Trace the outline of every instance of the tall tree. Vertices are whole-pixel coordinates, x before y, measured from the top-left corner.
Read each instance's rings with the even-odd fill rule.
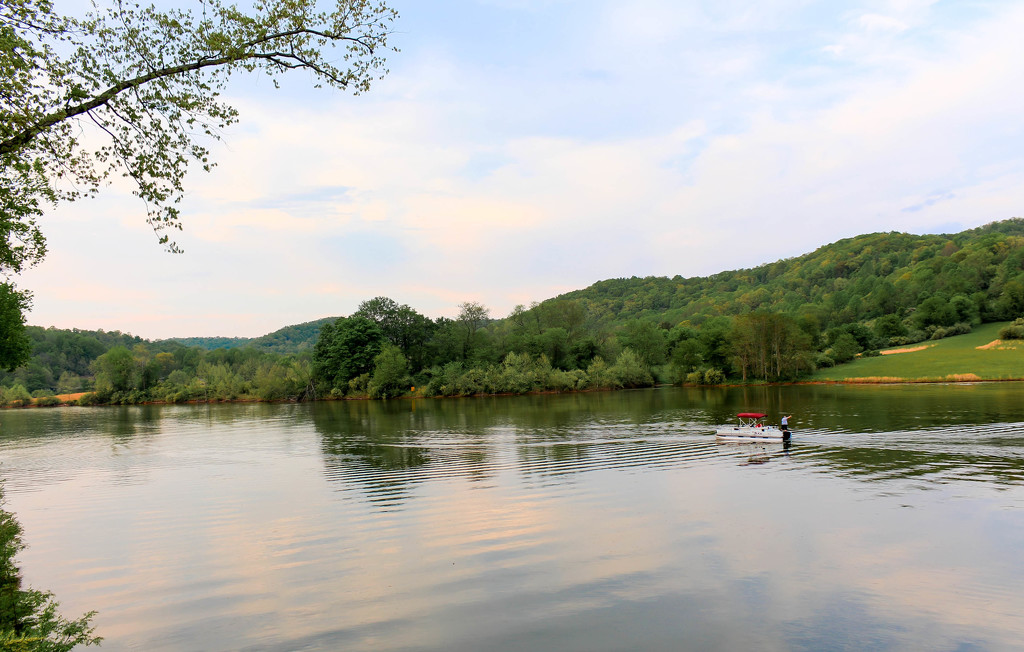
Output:
[[[386,74],[384,53],[396,13],[379,0],[335,0],[329,11],[322,11],[317,0],[256,0],[244,9],[218,0],[203,0],[197,12],[176,9],[164,10],[111,0],[96,0],[93,11],[80,18],[58,14],[50,0],[5,0],[0,5],[0,275],[16,274],[45,256],[45,240],[36,221],[48,203],[94,194],[111,175],[121,175],[133,181],[135,194],[145,202],[149,222],[169,251],[180,250],[164,230],[181,228],[178,205],[184,195],[183,179],[190,165],[198,164],[207,171],[213,166],[206,144],[239,118],[236,109],[219,98],[232,73],[262,71],[275,80],[287,71],[303,70],[315,83],[360,93],[369,89],[372,80]]]
[[[667,345],[665,332],[652,322],[644,320],[629,320],[617,334],[618,339],[624,348],[631,348],[638,356],[647,369],[664,362]]]
[[[365,317],[377,323],[387,340],[401,349],[402,353],[415,365],[421,365],[426,355],[425,347],[435,328],[434,322],[405,304],[400,305],[395,301],[387,297],[375,297],[360,304],[358,310],[352,315]]]
[[[731,335],[735,366],[739,369],[743,380],[751,376],[767,381],[795,377],[799,372],[809,370],[811,349],[809,338],[799,327],[794,319],[786,315],[756,311],[735,318]]]
[[[489,318],[489,309],[477,302],[464,302],[460,304],[460,312],[456,320],[462,332],[462,359],[470,360],[479,339],[478,332],[485,325]]]
[[[28,306],[29,296],[26,292],[20,292],[8,283],[0,283],[0,367],[10,371],[28,362],[32,352],[31,342],[26,333],[24,313]]]
[[[406,390],[406,378],[408,371],[408,363],[400,348],[392,344],[384,344],[380,352],[374,359],[374,369],[369,388],[370,396],[374,398],[385,398],[397,396]]]
[[[395,301],[387,297],[379,296],[360,303],[354,315],[361,316],[375,321],[392,344],[398,345],[397,341],[400,337],[400,327],[398,321],[399,312],[402,307]]]
[[[139,380],[140,365],[131,351],[124,346],[116,346],[97,358],[93,365],[95,370],[97,391],[101,393],[120,392],[125,392],[135,388]]]
[[[375,322],[360,316],[353,316],[348,318],[340,318],[333,324],[325,324],[322,328],[317,342],[314,348],[313,363],[314,374],[330,388],[343,388],[348,381],[364,373],[368,373],[373,370],[374,359],[380,352],[385,339],[383,334]]]

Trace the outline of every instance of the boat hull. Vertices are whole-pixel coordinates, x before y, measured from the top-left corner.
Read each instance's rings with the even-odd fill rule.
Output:
[[[790,439],[791,433],[789,430],[781,430],[776,427],[723,426],[716,429],[716,436],[720,439],[736,441],[786,441]]]

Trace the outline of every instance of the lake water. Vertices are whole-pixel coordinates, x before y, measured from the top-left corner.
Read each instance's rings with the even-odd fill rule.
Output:
[[[695,390],[678,388],[570,395],[437,400],[14,410],[0,412],[0,467],[8,510],[17,513],[30,547],[19,556],[27,584],[54,592],[68,617],[92,610],[106,650],[522,650],[1012,650],[1024,645],[1024,384],[990,384],[867,387],[811,386]],[[792,445],[718,444],[711,427],[744,410],[793,414]]]

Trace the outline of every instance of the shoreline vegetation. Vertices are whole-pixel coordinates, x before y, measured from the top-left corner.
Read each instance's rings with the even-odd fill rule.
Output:
[[[719,387],[811,385],[901,385],[924,384],[960,384],[985,383],[1024,382],[1024,377],[998,378],[983,378],[973,374],[952,374],[941,378],[858,377],[841,380],[814,380],[769,382],[753,381],[746,383],[724,383],[716,385],[672,385],[667,383],[652,385],[646,388],[671,387],[676,386],[707,389]],[[301,402],[295,398],[266,400],[258,398],[222,398],[194,399],[178,402],[162,400],[150,400],[133,403],[80,402],[76,399],[64,399],[57,394],[57,402],[38,402],[38,398],[25,405],[0,405],[0,409],[27,409],[57,407],[116,407],[124,405],[206,405],[240,403],[258,403],[263,402],[278,403]],[[520,393],[483,393],[450,396],[436,395],[431,396],[408,394],[392,397],[391,400],[441,399],[454,398],[485,398],[620,391],[614,387],[572,390],[536,390]],[[322,397],[309,401],[359,401],[376,400],[367,395],[362,396]]]
[[[665,386],[757,385],[800,382],[862,384],[1024,380],[1024,219],[1016,218],[951,235],[870,234],[836,242],[800,257],[700,278],[654,277],[609,280],[529,306],[518,305],[505,318],[492,318],[488,307],[472,302],[461,303],[457,317],[432,319],[385,296],[364,301],[353,314],[295,325],[256,339],[216,337],[150,341],[118,332],[26,328],[33,355],[26,365],[0,374],[0,406],[23,406],[217,402],[514,395]]]
[[[595,387],[575,389],[536,389],[520,392],[479,392],[471,394],[428,394],[411,392],[403,393],[389,397],[393,399],[478,398],[507,397],[513,396],[576,393],[673,386],[701,388],[751,386],[795,385],[881,385],[1024,382],[1024,376],[984,377],[974,373],[954,373],[941,376],[919,377],[884,376],[855,376],[833,379],[811,379],[780,381],[768,381],[752,380],[745,382],[725,382],[714,384],[690,384],[654,383],[627,388],[623,387]],[[4,409],[89,406],[108,407],[131,404],[135,405],[214,404],[233,403],[376,400],[368,394],[346,395],[331,395],[305,399],[290,397],[268,399],[252,396],[194,398],[183,400],[165,400],[153,399],[134,402],[105,402],[97,398],[93,392],[76,392],[78,393],[32,398],[25,402],[0,406]]]
[[[641,383],[629,388],[668,386],[711,387],[759,386],[804,384],[811,385],[862,385],[1024,382],[1024,376],[982,375],[972,372],[948,373],[941,375],[907,377],[898,375],[836,376],[839,369],[834,369],[828,378],[809,378],[781,381],[766,381],[754,379],[743,382],[725,380],[719,383]],[[369,393],[343,394],[335,392],[329,395],[304,398],[288,397],[267,399],[256,396],[213,396],[180,400],[143,400],[136,403],[149,405],[238,403],[255,402],[295,402],[301,400],[373,400]],[[996,323],[983,328],[977,333],[946,339],[946,346],[936,355],[948,360],[949,351],[964,351],[972,348],[978,351],[1024,351],[1024,342],[996,339],[980,345],[975,343],[989,336],[989,332],[995,329],[1004,329],[1013,324]],[[537,388],[520,391],[432,394],[419,391],[397,392],[392,399],[491,397],[609,391],[628,388],[624,386],[604,386],[606,387],[550,388]],[[94,392],[77,392],[36,398],[18,405],[5,405],[6,408],[20,407],[25,408],[71,406],[108,406],[125,404],[99,401]],[[887,356],[928,351],[937,345],[933,344],[880,350],[878,356]],[[859,356],[845,366],[848,374],[856,373],[858,360],[863,359]],[[983,356],[978,356],[975,364],[985,367],[987,362]]]
[[[906,378],[892,376],[854,377],[836,380],[803,380],[768,382],[755,380],[744,383],[726,382],[714,385],[698,385],[659,383],[637,388],[596,388],[561,390],[545,389],[522,392],[481,393],[452,395],[431,395],[407,393],[391,397],[392,400],[438,399],[451,398],[484,398],[617,391],[621,389],[634,389],[678,386],[682,387],[701,388],[757,386],[816,385],[860,385],[980,383],[1024,382],[1024,376],[1017,377],[985,378],[972,373],[962,374],[950,374],[944,377]],[[65,395],[54,395],[55,401],[49,397],[33,398],[27,403],[14,405],[2,405],[0,409],[27,409],[57,407],[111,407],[123,405],[171,405],[188,404],[192,405],[242,403],[276,402],[280,403],[301,402],[298,398],[263,399],[256,397],[236,397],[232,398],[216,397],[190,399],[182,401],[146,400],[135,403],[106,403],[89,398],[82,402],[81,397],[89,396],[89,391]],[[307,401],[353,401],[376,400],[365,394],[350,396],[331,396],[319,397]]]

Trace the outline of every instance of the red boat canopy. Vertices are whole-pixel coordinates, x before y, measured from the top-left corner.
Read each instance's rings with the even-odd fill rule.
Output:
[[[743,418],[749,418],[758,419],[762,418],[767,415],[763,413],[739,413],[736,417]]]

